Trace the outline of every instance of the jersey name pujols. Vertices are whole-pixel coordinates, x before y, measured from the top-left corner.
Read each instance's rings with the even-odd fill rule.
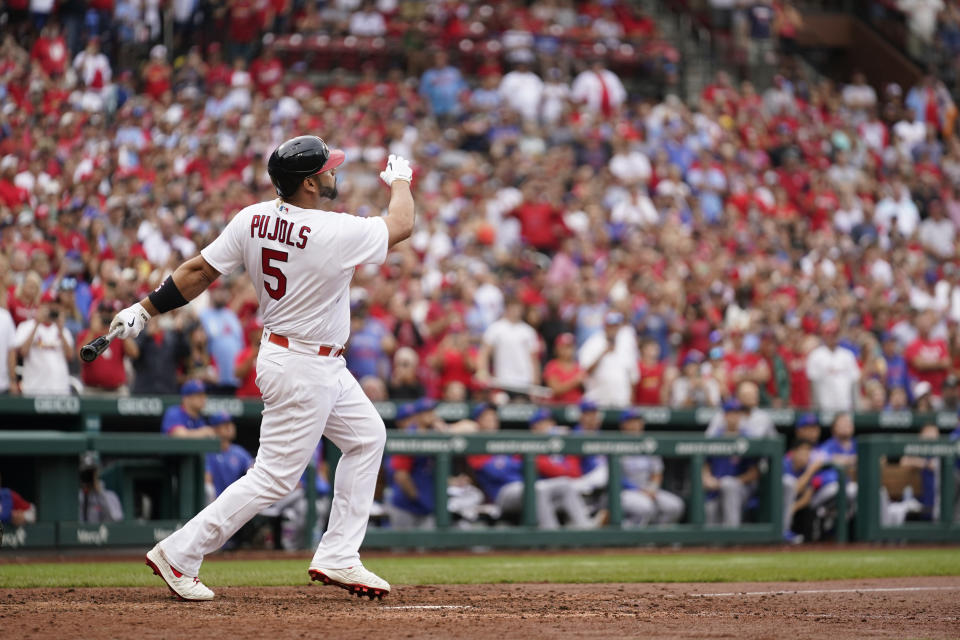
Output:
[[[251,224],[250,237],[275,241],[300,249],[305,248],[311,231],[310,227],[303,226],[297,231],[297,226],[294,222],[278,216],[256,214],[251,217]]]

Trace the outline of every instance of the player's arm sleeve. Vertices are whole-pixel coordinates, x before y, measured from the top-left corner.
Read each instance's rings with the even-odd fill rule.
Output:
[[[185,426],[178,412],[169,412],[164,415],[162,423],[162,430],[164,434],[168,434],[175,428],[179,426]]]
[[[363,218],[343,213],[341,217],[340,237],[338,243],[341,253],[342,264],[345,268],[349,268],[364,264],[382,264],[386,258],[388,247],[389,234],[385,220],[380,217]]]
[[[217,238],[199,252],[206,262],[222,275],[227,275],[233,272],[243,263],[243,222],[247,217],[241,212],[232,219]]]

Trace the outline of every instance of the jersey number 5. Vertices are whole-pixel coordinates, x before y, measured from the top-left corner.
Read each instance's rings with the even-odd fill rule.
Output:
[[[274,261],[286,263],[288,260],[288,253],[263,247],[262,252],[262,270],[264,274],[274,277],[277,283],[274,288],[264,280],[264,287],[269,295],[274,299],[279,300],[286,294],[287,278],[280,268],[270,263]]]

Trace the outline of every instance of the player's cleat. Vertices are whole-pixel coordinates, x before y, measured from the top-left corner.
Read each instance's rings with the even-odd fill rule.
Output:
[[[376,598],[380,600],[390,592],[391,587],[387,582],[361,565],[357,565],[343,569],[310,568],[309,573],[313,581],[319,581],[326,585],[333,585],[344,589],[361,598],[365,596],[372,600]]]
[[[169,588],[180,600],[189,601],[205,601],[214,599],[214,592],[208,588],[196,577],[186,576],[171,566],[159,546],[157,545],[146,554],[146,560],[145,564],[153,569],[154,574],[160,576],[166,583]]]

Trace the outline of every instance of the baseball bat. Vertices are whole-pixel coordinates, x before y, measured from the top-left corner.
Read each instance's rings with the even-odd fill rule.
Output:
[[[107,349],[112,340],[120,333],[120,328],[111,331],[106,335],[98,337],[82,347],[80,350],[80,357],[85,362],[91,362]]]

